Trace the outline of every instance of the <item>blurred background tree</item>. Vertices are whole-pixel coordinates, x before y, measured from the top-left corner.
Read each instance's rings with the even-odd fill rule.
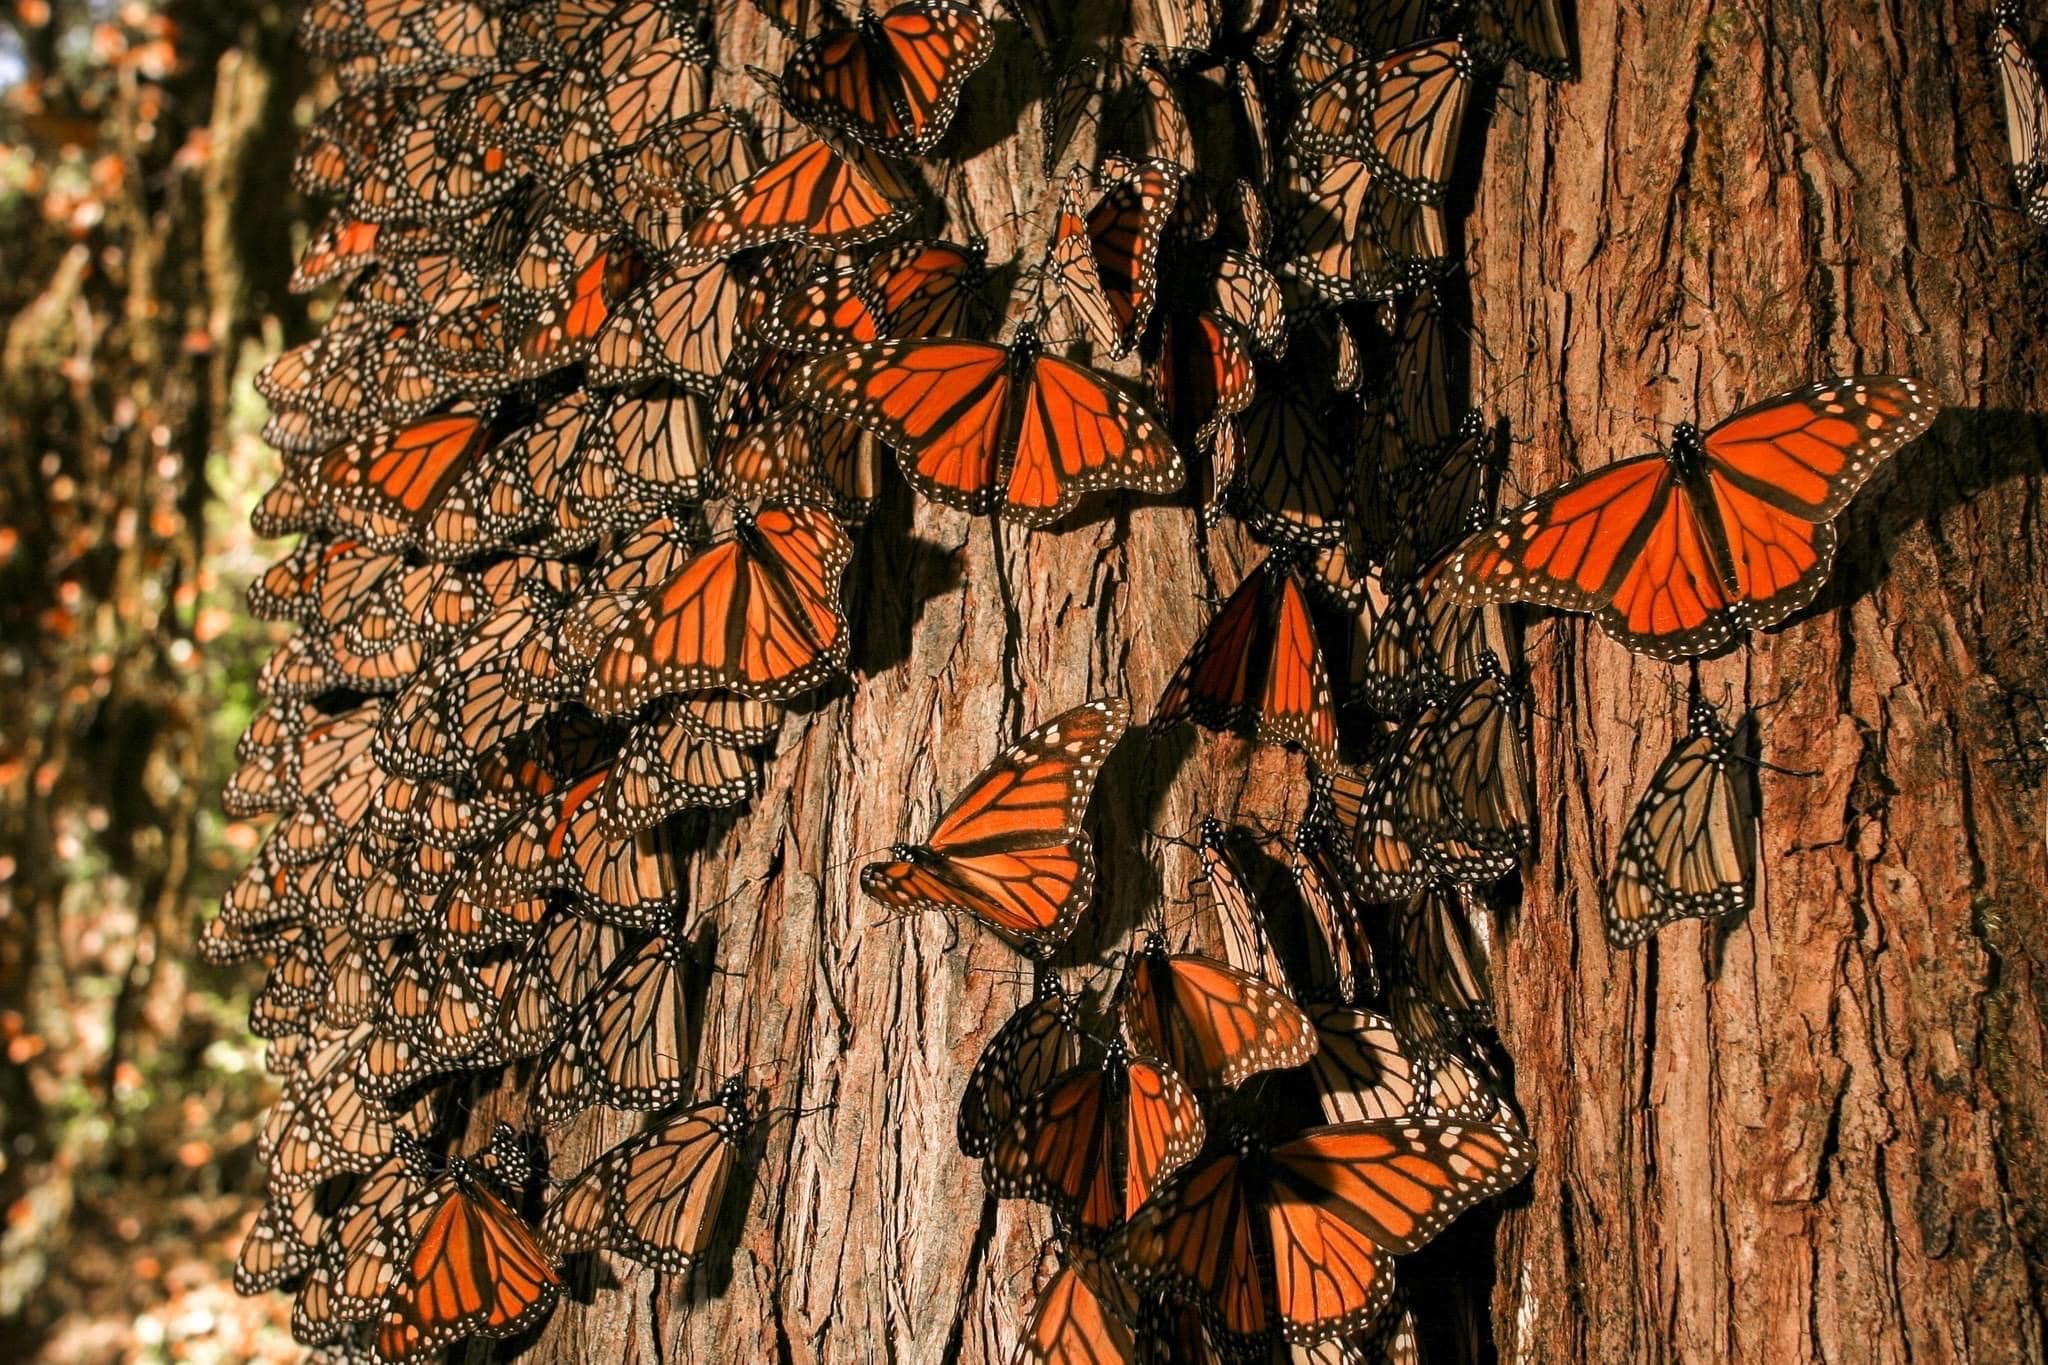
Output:
[[[240,607],[242,588],[265,557],[247,529],[247,506],[270,472],[250,377],[260,360],[307,329],[303,305],[283,293],[303,213],[281,198],[289,158],[310,105],[305,70],[290,41],[293,10],[282,4],[5,0],[0,17],[0,698],[0,1279],[0,1334],[13,1358],[238,1360],[294,1357],[276,1299],[237,1301],[225,1281],[252,1202],[255,1127],[266,1093],[245,1018],[248,981],[196,965],[187,948],[204,899],[216,897],[257,833],[220,816],[218,794],[253,702],[250,683],[271,639]]]

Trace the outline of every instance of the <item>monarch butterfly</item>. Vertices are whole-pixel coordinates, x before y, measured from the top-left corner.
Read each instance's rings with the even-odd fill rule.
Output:
[[[732,535],[691,557],[665,579],[648,588],[611,634],[594,663],[583,693],[585,704],[601,716],[622,714],[669,693],[721,689],[767,700],[782,700],[813,688],[837,673],[847,655],[847,627],[838,605],[839,580],[852,555],[852,541],[834,518],[819,509],[766,506],[756,515],[738,511]]]
[[[712,55],[691,33],[672,31],[659,6],[648,5],[642,11],[658,20],[632,26],[618,25],[605,36],[597,67],[605,74],[601,92],[603,132],[597,136],[603,145],[619,148],[632,147],[657,128],[702,111],[706,103]]]
[[[912,213],[897,177],[872,157],[851,152],[843,156],[824,141],[811,141],[773,162],[707,206],[682,236],[674,263],[686,266],[728,257],[738,252],[795,240],[820,249],[841,249],[894,232]]]
[[[353,275],[378,263],[377,241],[381,225],[350,220],[339,214],[331,215],[309,238],[288,281],[288,291],[295,294],[310,293],[335,280]]]
[[[1146,1201],[1157,1182],[1193,1158],[1201,1148],[1204,1126],[1201,1111],[1186,1084],[1167,1067],[1144,1058],[1134,1058],[1121,1040],[1112,1039],[1101,1062],[1072,1069],[1017,1106],[996,1139],[982,1168],[989,1190],[999,1197],[1025,1197],[1048,1203],[1060,1216],[1093,1231],[1107,1231],[1131,1215]]]
[[[532,169],[530,161],[493,132],[474,141],[451,141],[437,121],[426,121],[400,132],[370,160],[366,174],[356,180],[343,211],[357,220],[380,223],[410,221],[449,227],[501,203],[518,189]]]
[[[1093,149],[1079,159],[1092,164],[1104,153],[1161,158],[1191,170],[1196,169],[1195,145],[1187,114],[1157,47],[1126,41],[1106,56],[1087,56],[1069,67],[1042,111],[1044,145],[1043,172],[1049,177],[1084,127],[1092,133]]]
[[[685,807],[719,808],[747,800],[759,789],[762,765],[750,752],[704,738],[675,714],[681,708],[672,702],[655,715],[635,725],[614,762],[599,797],[598,822],[601,829],[614,836],[630,835],[651,827]]]
[[[745,113],[720,104],[657,131],[639,145],[624,166],[623,175],[630,194],[651,211],[666,211],[684,203],[709,203],[752,175],[760,167],[753,127]],[[628,226],[644,239],[643,222],[630,212]]]
[[[1395,737],[1365,785],[1343,773],[1330,773],[1327,790],[1334,794],[1343,824],[1350,830],[1362,892],[1373,900],[1406,900],[1437,878],[1464,885],[1490,882],[1514,870],[1527,839],[1530,801],[1516,698],[1495,667],[1487,667],[1480,676],[1414,716]]]
[[[1197,1090],[1232,1088],[1258,1072],[1298,1066],[1314,1055],[1315,1037],[1306,1016],[1284,992],[1248,974],[1202,956],[1169,954],[1163,939],[1152,933],[1128,968],[1120,990],[1120,1009],[1124,1033],[1139,1052],[1160,1058]]]
[[[535,247],[545,264],[522,259],[515,270],[533,270],[545,276],[536,282],[531,302],[519,307],[513,329],[514,339],[506,355],[505,378],[516,381],[530,380],[583,360],[597,342],[616,307],[645,270],[637,254],[629,247],[586,234],[566,232],[556,223],[542,229]]]
[[[1689,423],[1678,426],[1670,450],[1618,461],[1552,489],[1465,541],[1449,561],[1443,588],[1465,603],[1523,600],[1593,614],[1605,632],[1632,650],[1667,659],[1709,653],[1726,646],[1739,632],[1774,625],[1811,601],[1829,572],[1837,543],[1831,522],[1880,463],[1927,429],[1937,411],[1913,379],[1865,376],[1822,381],[1742,410],[1703,433]]]
[[[1494,506],[1494,479],[1501,465],[1493,453],[1494,444],[1480,414],[1474,409],[1461,418],[1452,437],[1435,446],[1408,450],[1406,465],[1394,480],[1393,496],[1387,500],[1397,529],[1387,552],[1387,573],[1396,581],[1407,581],[1419,565],[1436,561],[1491,517]]]
[[[363,1177],[330,1219],[328,1238],[294,1301],[292,1335],[303,1343],[332,1340],[353,1324],[379,1317],[407,1247],[397,1244],[397,1235],[406,1229],[398,1218],[419,1195],[422,1183],[403,1156],[395,1154]]]
[[[1225,961],[1233,968],[1256,977],[1284,992],[1290,991],[1286,970],[1275,950],[1257,900],[1228,847],[1225,827],[1211,816],[1202,817],[1195,849],[1199,858],[1198,875],[1190,890],[1198,911],[1211,911],[1216,915],[1221,929]]]
[[[1461,40],[1452,38],[1417,45],[1340,69],[1309,96],[1302,109],[1297,139],[1304,150],[1316,154],[1355,157],[1363,161],[1387,192],[1429,204],[1441,200],[1451,172],[1473,74],[1472,63]]]
[[[896,449],[905,477],[927,497],[974,512],[995,511],[1031,527],[1055,522],[1093,488],[1120,487],[1161,494],[1179,488],[1184,474],[1179,455],[1167,434],[1138,402],[1112,387],[1106,376],[1044,353],[1034,329],[1024,326],[1008,346],[961,339],[887,341],[810,361],[790,382],[790,397],[862,427]]]
[[[1498,1093],[1498,1087],[1460,1046],[1460,1030],[1421,984],[1403,976],[1390,987],[1385,1001],[1387,1014],[1414,1064],[1417,1083],[1423,1090],[1422,1111],[1447,1118],[1501,1118],[1511,1113]]]
[[[619,539],[578,588],[564,612],[555,646],[567,666],[586,671],[625,615],[652,586],[669,578],[702,547],[702,542],[670,514],[648,519],[638,530]]]
[[[1157,259],[1164,232],[1177,204],[1184,171],[1174,162],[1155,159],[1128,165],[1116,159],[1105,163],[1104,174],[1110,185],[1090,208],[1082,208],[1089,186],[1088,172],[1075,166],[1062,195],[1046,262],[1062,299],[1112,357],[1122,357],[1137,344],[1151,317],[1159,289]]]
[[[322,1245],[328,1221],[317,1190],[308,1188],[289,1195],[270,1194],[244,1239],[232,1274],[236,1293],[248,1296],[264,1293],[285,1284],[308,1269]]]
[[[503,1050],[509,1058],[538,1054],[559,1036],[568,1014],[594,992],[623,949],[622,931],[601,921],[558,910],[524,944],[497,1016]]]
[[[1398,916],[1404,973],[1435,1002],[1451,1026],[1463,1034],[1493,1024],[1493,1001],[1488,979],[1487,956],[1475,933],[1471,913],[1453,887],[1440,883],[1427,887],[1403,908]]]
[[[741,310],[760,279],[756,272],[720,259],[670,270],[618,304],[596,340],[588,361],[592,383],[623,386],[659,376],[707,397],[713,395],[742,345]]]
[[[1277,279],[1252,255],[1230,248],[1221,255],[1214,272],[1214,292],[1216,311],[1250,333],[1263,353],[1276,356],[1286,348],[1285,302]]]
[[[899,910],[964,911],[1040,956],[1067,939],[1093,891],[1094,861],[1080,828],[1101,766],[1128,726],[1128,704],[1118,700],[1086,703],[1060,715],[1018,740],[955,798],[925,843],[895,845],[891,861],[869,864],[862,870],[861,887],[870,897]]]
[[[1477,59],[1492,66],[1513,61],[1555,82],[1569,78],[1572,71],[1571,47],[1559,0],[1482,0],[1472,8],[1467,38]]]
[[[1355,999],[1360,993],[1377,994],[1380,986],[1373,946],[1328,841],[1328,832],[1305,822],[1290,845],[1290,867],[1301,901],[1317,931],[1311,941],[1311,983],[1313,995],[1344,1001]]]
[[[756,1120],[741,1077],[728,1078],[710,1101],[689,1109],[655,1129],[615,1145],[573,1178],[545,1209],[540,1238],[558,1256],[604,1246],[670,1274],[686,1274],[707,1249],[738,1154]]]
[[[1350,692],[1373,710],[1390,717],[1402,715],[1419,702],[1478,677],[1483,654],[1508,655],[1506,629],[1498,606],[1469,606],[1441,589],[1442,561],[1405,585],[1373,628],[1363,648],[1353,652],[1349,674]]]
[[[859,427],[791,402],[751,425],[720,447],[717,462],[724,488],[730,496],[759,498],[821,506],[852,523],[866,519],[881,489],[881,456],[877,440]]]
[[[1147,372],[1177,441],[1215,449],[1236,436],[1229,419],[1244,411],[1254,396],[1256,375],[1252,358],[1237,327],[1224,318],[1205,310],[1191,319],[1170,315],[1164,321],[1159,349]],[[1236,462],[1214,456],[1212,483],[1218,495],[1229,485]]]
[[[1324,397],[1312,386],[1289,382],[1269,364],[1257,397],[1247,406],[1239,423],[1243,438],[1237,501],[1248,526],[1265,541],[1301,546],[1329,544],[1340,537],[1349,514],[1347,470],[1351,453],[1342,449],[1342,413],[1329,411]]]
[[[417,1116],[407,1114],[403,1123],[381,1105],[367,1102],[360,1091],[355,1069],[372,1033],[366,1025],[340,1030],[322,1025],[308,1035],[312,1048],[285,1086],[285,1099],[273,1115],[279,1125],[275,1137],[265,1140],[262,1155],[269,1170],[269,1188],[273,1193],[288,1194],[311,1188],[339,1174],[371,1171],[395,1150],[399,1132]]]
[[[551,1311],[560,1286],[559,1273],[522,1218],[491,1191],[468,1161],[458,1158],[398,1215],[395,1225],[409,1239],[409,1249],[399,1256],[375,1340],[378,1358],[398,1365],[427,1359],[455,1341],[474,1336],[501,1338],[518,1334]]]
[[[1047,975],[1040,983],[1034,1000],[1014,1013],[988,1042],[970,1074],[961,1098],[955,1133],[961,1152],[973,1158],[985,1157],[1019,1105],[1079,1064],[1082,1036],[1075,998],[1067,993],[1056,976]]]
[[[464,898],[487,909],[553,890],[569,890],[587,913],[627,928],[648,928],[664,920],[677,896],[676,869],[657,828],[620,836],[607,834],[602,814],[604,793],[614,780],[614,765],[604,766],[549,794],[511,825],[490,856],[478,860],[462,883]]]
[[[2039,68],[2020,32],[2020,7],[2016,0],[1999,0],[1992,42],[1993,52],[1998,65],[2013,171],[2026,213],[2033,222],[2048,226],[2048,154],[2044,154],[2043,131],[2048,125],[2048,90],[2044,90]]]
[[[931,151],[950,126],[966,79],[987,60],[994,46],[992,29],[978,12],[957,0],[906,0],[878,16],[864,10],[852,28],[815,37],[796,50],[786,64],[778,87],[787,106],[802,119],[842,132],[886,153],[919,157]]]
[[[532,1109],[536,1121],[547,1127],[557,1126],[593,1103],[629,1110],[659,1110],[685,1097],[695,1053],[688,986],[689,960],[685,946],[668,936],[656,936],[616,964],[598,988],[586,997],[543,1063]]]
[[[1130,1365],[1138,1360],[1138,1343],[1132,1327],[1138,1316],[1137,1298],[1121,1277],[1094,1252],[1074,1244],[1066,1249],[1059,1269],[1042,1290],[1015,1353],[1012,1365]]]
[[[468,549],[480,535],[480,510],[468,476],[490,437],[491,423],[477,412],[432,417],[387,434],[340,445],[321,460],[317,473],[335,520],[356,530],[362,543],[383,552],[442,545]]]
[[[1110,1240],[1109,1251],[1144,1288],[1159,1288],[1202,1304],[1227,1338],[1265,1338],[1275,1325],[1289,1342],[1312,1345],[1366,1328],[1386,1303],[1391,1287],[1391,1255],[1418,1251],[1466,1208],[1519,1182],[1531,1166],[1531,1154],[1522,1135],[1503,1126],[1414,1118],[1322,1127],[1268,1149],[1249,1138],[1183,1172]]]
[[[1619,948],[1636,944],[1667,924],[1688,916],[1716,920],[1737,915],[1750,905],[1756,867],[1753,821],[1731,764],[1735,757],[1733,741],[1708,703],[1697,696],[1690,702],[1687,731],[1663,758],[1624,829],[1616,865],[1602,905],[1609,941]]]
[[[1388,192],[1379,184],[1369,163],[1356,157],[1327,157],[1317,175],[1291,200],[1291,220],[1281,246],[1283,271],[1334,302],[1387,298],[1447,272],[1452,260],[1443,207],[1438,203],[1424,203]]]
[[[1246,577],[1195,643],[1156,705],[1152,725],[1159,730],[1187,719],[1216,730],[1246,730],[1261,742],[1298,746],[1319,764],[1336,761],[1336,726],[1327,673],[1295,568],[1270,556]]]
[[[550,713],[566,682],[557,674],[551,651],[565,604],[538,583],[528,582],[520,597],[479,620],[459,643],[422,672],[381,716],[375,750],[378,761],[390,771],[419,780],[453,780],[464,776],[480,753],[531,728]]]

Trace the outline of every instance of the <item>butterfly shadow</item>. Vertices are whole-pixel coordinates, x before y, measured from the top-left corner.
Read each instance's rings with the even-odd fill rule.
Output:
[[[885,474],[866,533],[860,536],[849,574],[847,596],[859,604],[848,613],[851,626],[850,663],[863,676],[873,677],[910,658],[916,626],[925,603],[959,589],[965,578],[964,560],[958,551],[912,534],[913,494],[900,478]]]
[[[1006,16],[990,25],[995,45],[987,63],[967,79],[954,122],[932,156],[961,166],[1013,138],[1025,113],[1046,98],[1046,70],[1024,28]]]
[[[1873,475],[1836,523],[1838,547],[1832,576],[1809,605],[1788,617],[1780,629],[1814,616],[1845,609],[1873,593],[1884,580],[1901,537],[1922,526],[1937,534],[1945,515],[1987,490],[2013,480],[2040,476],[2048,467],[2048,415],[2020,410],[1946,407],[1923,436],[1905,446]]]
[[[1093,912],[1083,915],[1075,933],[1051,960],[1057,970],[1095,967],[1126,944],[1132,933],[1147,921],[1147,909],[1159,906],[1164,887],[1155,861],[1148,856],[1145,835],[1154,823],[1179,772],[1195,748],[1195,734],[1185,725],[1157,735],[1146,725],[1134,724],[1102,768],[1094,799],[1098,879]]]

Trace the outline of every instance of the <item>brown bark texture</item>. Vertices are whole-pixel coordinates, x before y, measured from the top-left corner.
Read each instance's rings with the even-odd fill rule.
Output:
[[[1697,670],[1706,695],[1750,709],[1763,757],[1758,907],[1723,932],[1690,923],[1633,952],[1611,952],[1600,931],[1598,893],[1631,803],[1681,722],[1669,697],[1686,672],[1635,657],[1573,618],[1529,622],[1541,830],[1520,903],[1498,919],[1493,976],[1520,1100],[1541,1155],[1527,1201],[1503,1224],[1493,1322],[1504,1360],[1989,1361],[2041,1359],[2043,1345],[2043,834],[2041,793],[2008,758],[2044,681],[2041,485],[2041,253],[2009,198],[1982,6],[1820,3],[1579,6],[1580,79],[1505,91],[1493,114],[1471,226],[1476,403],[1509,420],[1517,440],[1511,476],[1529,489],[1651,446],[1671,421],[1715,418],[1812,375],[1870,371],[1918,375],[1946,408],[1927,439],[1906,449],[1845,514],[1836,579],[1799,619]]]
[[[1579,8],[1577,81],[1512,80],[1489,112],[1469,236],[1474,401],[1512,426],[1512,481],[1528,491],[1818,374],[1880,369],[1919,375],[1950,410],[1846,516],[1837,581],[1800,620],[1698,670],[1708,694],[1755,710],[1763,770],[1760,905],[1732,928],[1677,927],[1632,954],[1605,946],[1597,898],[1622,821],[1681,721],[1686,669],[1637,659],[1576,618],[1531,620],[1541,833],[1520,901],[1494,916],[1495,980],[1518,1096],[1541,1154],[1534,1182],[1503,1225],[1492,1317],[1504,1360],[2020,1360],[2042,1353],[2042,809],[2012,753],[2015,700],[2048,684],[2039,524],[2039,253],[2009,210],[1978,7],[1823,3]],[[1029,991],[1000,943],[932,921],[879,918],[854,886],[863,855],[924,826],[1012,728],[1102,693],[1154,698],[1205,615],[1183,573],[1192,519],[1180,508],[1139,507],[1053,534],[1022,535],[923,502],[894,509],[907,536],[869,535],[851,582],[856,684],[789,731],[762,799],[693,865],[696,903],[717,908],[719,963],[706,1013],[706,1066],[780,1064],[783,1104],[822,1109],[777,1124],[732,1225],[730,1264],[679,1297],[633,1266],[549,1323],[534,1359],[1006,1360],[1049,1226],[1034,1207],[990,1201],[952,1139],[953,1104],[980,1047]],[[1082,940],[1108,947],[1173,890],[1142,838],[1212,808],[1276,826],[1301,800],[1298,765],[1231,739],[1133,736],[1096,801],[1104,882]],[[960,171],[997,260],[1031,260],[1050,204],[1030,134],[998,143]],[[1036,74],[1013,63],[975,86],[970,135],[1006,130],[1039,94]],[[745,8],[720,18],[724,53],[776,52]],[[610,1115],[576,1130],[593,1154],[633,1124]],[[1242,565],[1225,547],[1217,571],[1227,586]]]
[[[917,839],[1011,736],[1089,698],[1129,697],[1134,728],[1105,769],[1091,810],[1101,872],[1093,906],[1054,963],[1064,981],[1105,1004],[1120,972],[1109,957],[1164,914],[1183,925],[1192,856],[1149,836],[1189,832],[1204,811],[1279,830],[1303,813],[1307,769],[1300,757],[1189,727],[1150,737],[1140,724],[1210,613],[1192,552],[1197,522],[1183,500],[1094,504],[1050,531],[1029,532],[917,499],[893,481],[849,571],[844,602],[854,629],[850,686],[790,719],[760,795],[736,820],[718,820],[689,867],[693,931],[716,939],[699,1064],[707,1075],[753,1068],[774,1077],[772,1103],[804,1112],[777,1119],[743,1189],[729,1198],[712,1264],[683,1291],[630,1260],[603,1258],[618,1280],[566,1298],[534,1345],[531,1360],[1008,1361],[1031,1308],[1052,1225],[1043,1207],[987,1196],[977,1164],[957,1150],[957,1101],[983,1045],[1032,994],[1030,963],[987,932],[934,917],[893,917],[859,892],[859,870],[898,840]],[[957,166],[926,165],[929,186],[969,205],[946,234],[984,233],[998,281],[1040,261],[1065,173],[1043,174],[1037,108],[1050,83],[1013,27],[962,103]],[[789,47],[745,0],[715,6],[719,69],[712,96],[754,110],[771,129],[780,117],[740,66],[777,70]],[[551,1162],[564,1173],[641,1127],[640,1117],[607,1111],[550,1137]],[[1142,0],[1134,17],[1120,6],[1075,6],[1074,33],[1159,30]],[[1214,572],[1227,590],[1259,556],[1242,535],[1222,534],[1212,544]],[[1036,314],[1029,285],[1011,292],[1012,319]]]
[[[1714,416],[1826,373],[1914,373],[1949,409],[1849,510],[1836,580],[1799,620],[1697,670],[1707,696],[1749,709],[1761,743],[1761,903],[1732,926],[1681,925],[1632,953],[1607,947],[1597,904],[1620,825],[1679,725],[1688,670],[1633,657],[1578,619],[1529,614],[1540,835],[1517,897],[1499,898],[1489,922],[1502,1034],[1540,1164],[1500,1224],[1490,1330],[1501,1358],[1532,1361],[2029,1359],[2043,1353],[2039,934],[2044,912],[2040,794],[2008,755],[2026,694],[2048,691],[2048,581],[2038,567],[2040,252],[2012,211],[1979,5],[1698,0],[1659,7],[1578,6],[1579,78],[1555,87],[1515,74],[1468,130],[1471,398],[1513,433],[1510,494],[1651,446],[1675,419]],[[1005,1361],[1029,1309],[1050,1221],[1035,1205],[992,1200],[953,1138],[956,1101],[982,1045],[1032,990],[1018,954],[970,926],[886,915],[858,892],[859,867],[893,841],[917,836],[1010,735],[1093,696],[1129,696],[1141,721],[1207,617],[1188,501],[1112,500],[1050,532],[1026,533],[916,499],[892,483],[847,578],[851,678],[791,716],[760,795],[738,816],[690,817],[686,932],[712,964],[697,1062],[706,1073],[767,1076],[777,1113],[725,1208],[710,1263],[684,1283],[604,1255],[526,1349],[530,1361]],[[1056,962],[1068,984],[1106,995],[1132,932],[1177,916],[1191,860],[1155,838],[1213,810],[1261,830],[1290,828],[1307,795],[1302,759],[1203,731],[1134,731],[1104,772],[1092,818],[1103,870],[1094,906]],[[1040,172],[1036,112],[1048,84],[1018,40],[971,85],[953,167],[926,166],[930,188],[970,207],[944,230],[985,233],[1009,277],[1039,259],[1059,187]],[[716,5],[717,98],[772,113],[743,66],[777,69],[788,48],[743,0]],[[549,1137],[551,1165],[563,1175],[644,1125],[640,1116],[598,1110]],[[1210,543],[1216,579],[1231,587],[1257,554],[1231,531]],[[477,1106],[477,1134],[515,1105]],[[1463,1251],[1485,1257],[1483,1230],[1461,1230]]]

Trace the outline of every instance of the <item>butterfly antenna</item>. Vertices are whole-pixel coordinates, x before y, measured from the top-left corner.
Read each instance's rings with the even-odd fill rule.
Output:
[[[821,871],[827,873],[835,873],[858,863],[876,860],[888,856],[894,845],[883,845],[856,852],[843,859],[827,864]]]

